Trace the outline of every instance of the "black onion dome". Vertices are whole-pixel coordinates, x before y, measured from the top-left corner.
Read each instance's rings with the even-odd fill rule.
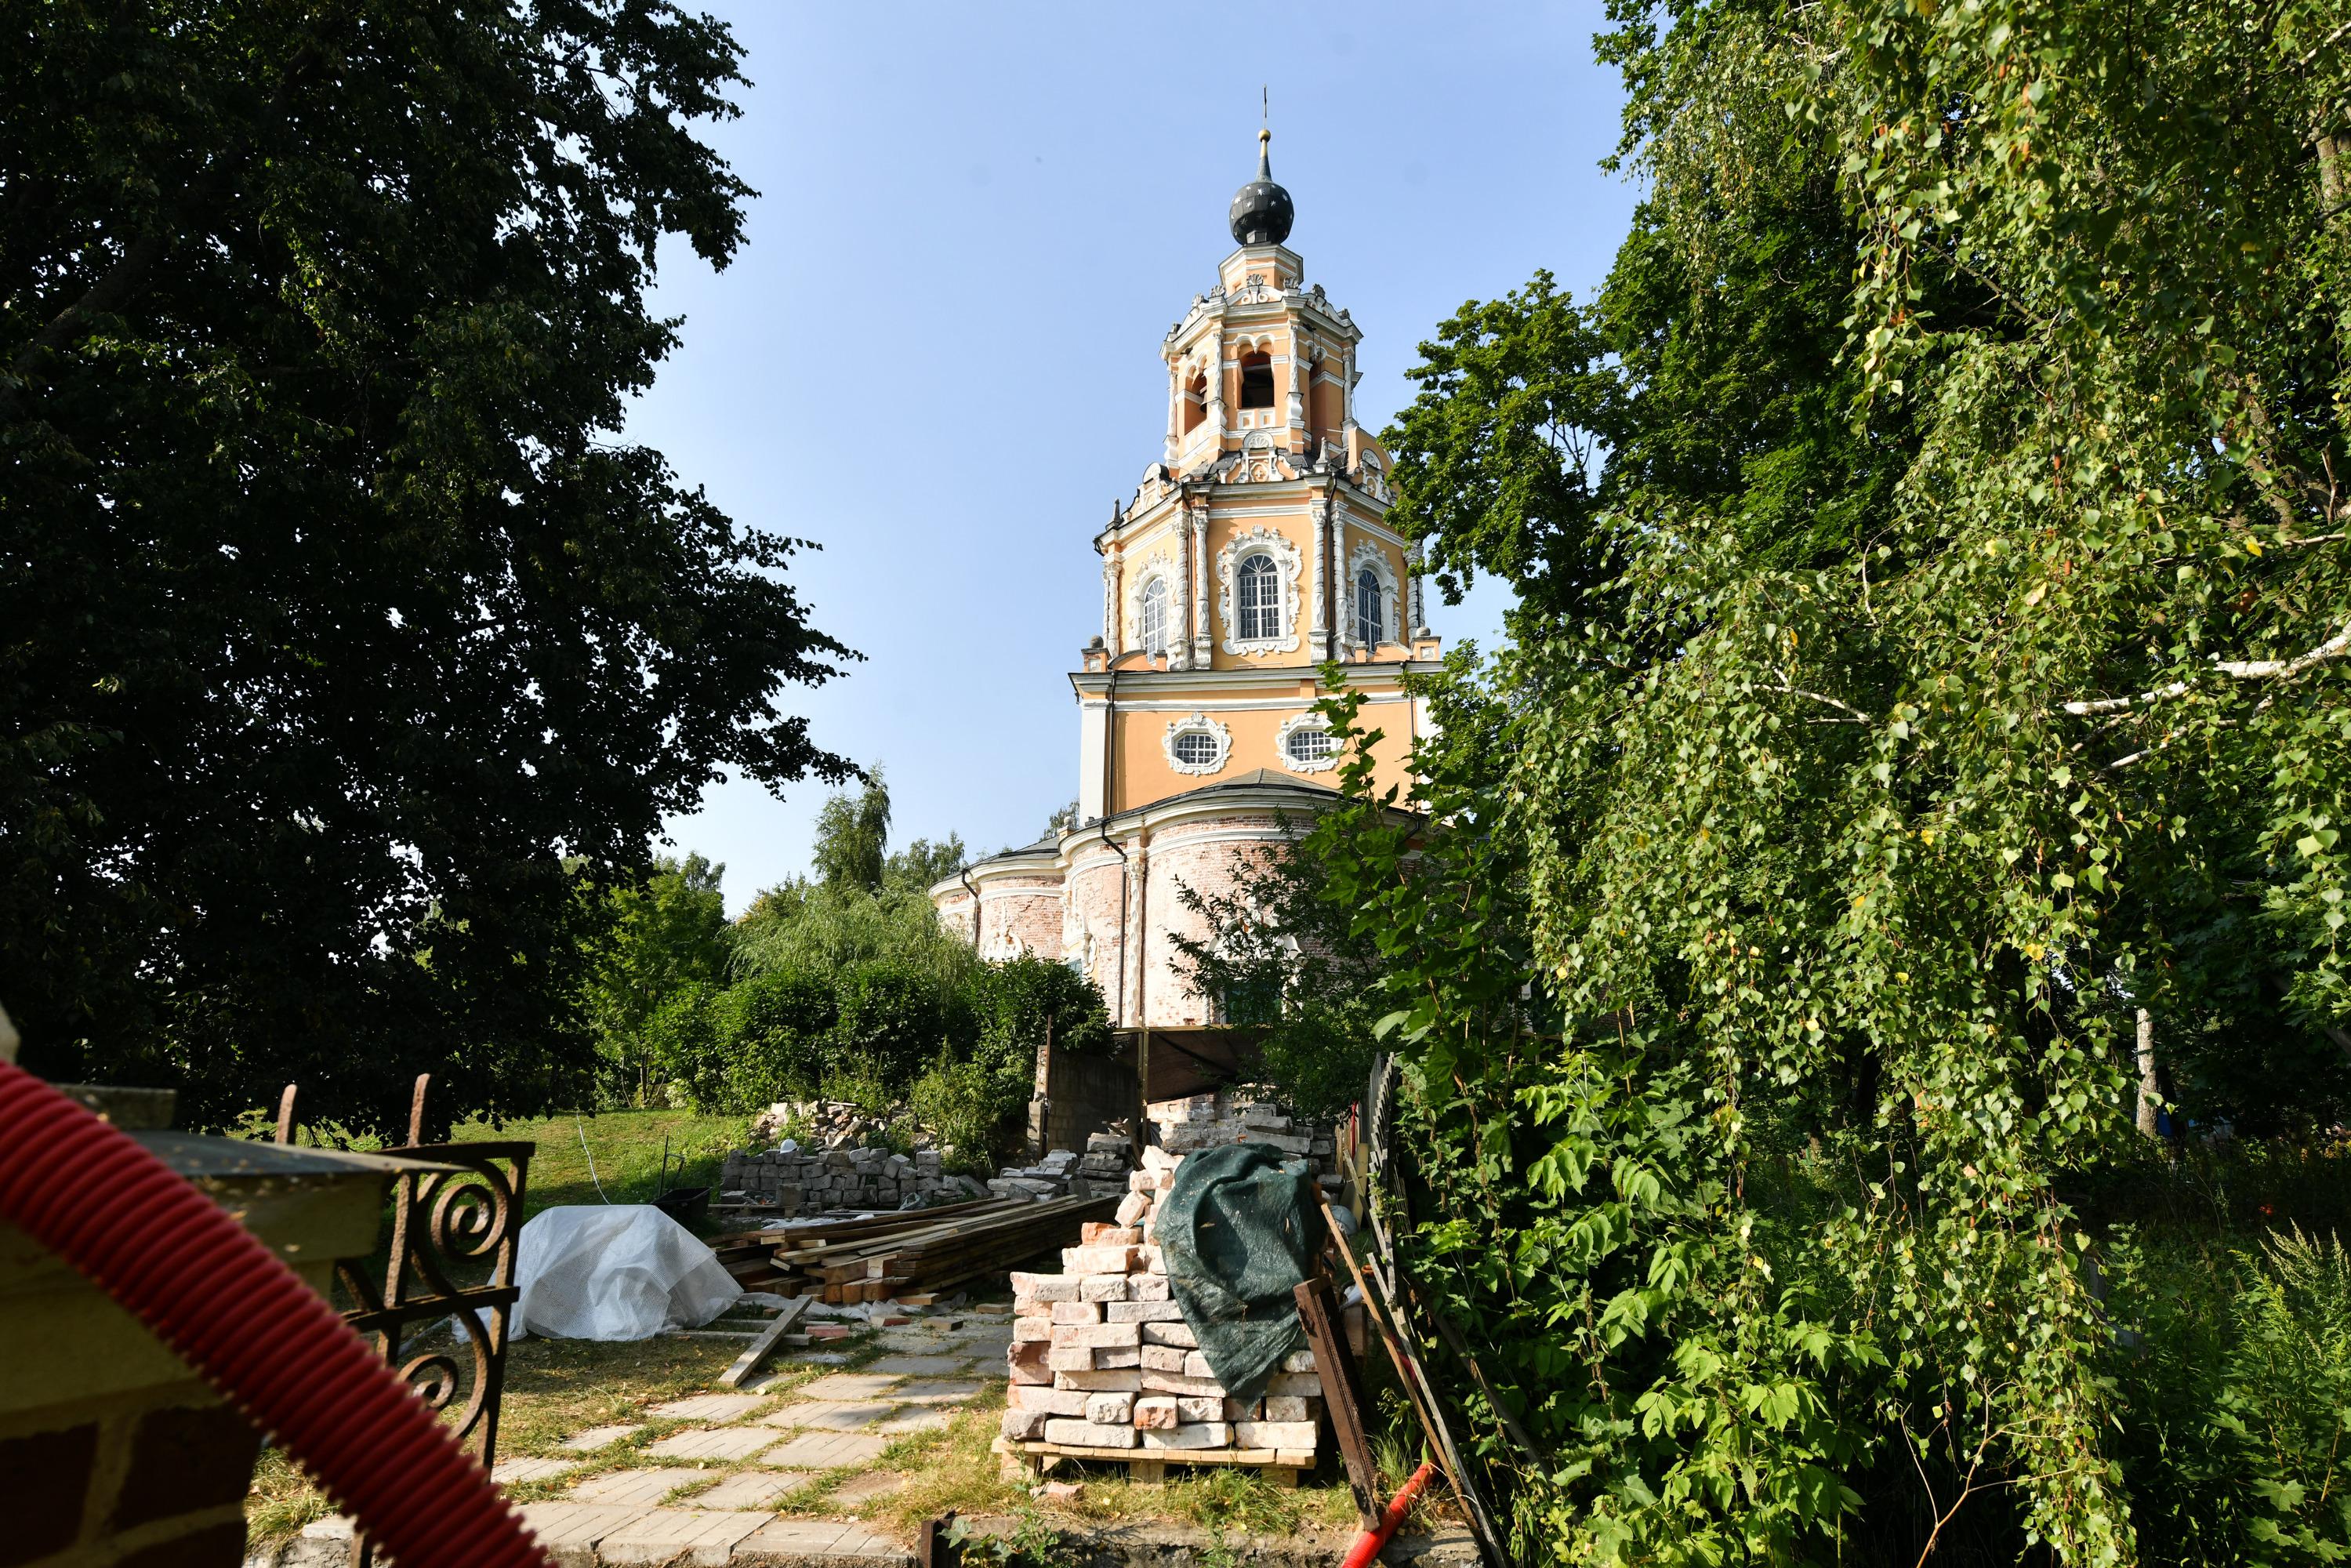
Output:
[[[1229,228],[1236,242],[1242,245],[1280,244],[1289,236],[1294,219],[1294,206],[1289,192],[1272,180],[1270,169],[1270,131],[1260,131],[1260,164],[1257,178],[1240,188],[1232,201],[1229,216]]]

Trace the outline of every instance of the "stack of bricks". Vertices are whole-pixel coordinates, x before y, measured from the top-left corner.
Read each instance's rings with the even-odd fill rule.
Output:
[[[1065,1249],[1059,1275],[1014,1273],[1015,1340],[1008,1352],[1010,1384],[1002,1430],[1008,1449],[1041,1444],[1036,1452],[1071,1451],[1147,1467],[1166,1461],[1250,1464],[1293,1471],[1313,1467],[1322,1391],[1311,1348],[1290,1354],[1257,1400],[1237,1400],[1218,1383],[1174,1298],[1152,1224],[1184,1155],[1155,1145],[1144,1150],[1144,1168],[1132,1174],[1114,1223],[1084,1226],[1081,1246]],[[1248,1124],[1229,1113],[1203,1117],[1180,1100],[1149,1107],[1155,1123],[1164,1110],[1187,1130],[1175,1141],[1188,1153],[1210,1146],[1211,1126],[1222,1132],[1221,1143],[1249,1141]]]

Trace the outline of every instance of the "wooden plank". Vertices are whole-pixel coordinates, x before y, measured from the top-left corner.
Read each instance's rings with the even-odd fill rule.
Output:
[[[719,1381],[726,1387],[738,1387],[763,1365],[780,1344],[783,1338],[810,1304],[808,1297],[791,1299],[721,1376]]]
[[[1266,1448],[1237,1449],[1113,1449],[1056,1444],[1040,1440],[1015,1440],[999,1437],[991,1442],[991,1451],[1035,1467],[1066,1459],[1128,1464],[1189,1464],[1253,1468],[1268,1471],[1287,1470],[1292,1473],[1313,1468],[1314,1457],[1311,1451]]]
[[[1383,1516],[1378,1496],[1378,1471],[1362,1417],[1363,1396],[1353,1358],[1341,1340],[1336,1296],[1327,1277],[1317,1275],[1298,1284],[1293,1291],[1300,1316],[1312,1345],[1326,1412],[1347,1470],[1350,1489],[1365,1530],[1377,1531]]]

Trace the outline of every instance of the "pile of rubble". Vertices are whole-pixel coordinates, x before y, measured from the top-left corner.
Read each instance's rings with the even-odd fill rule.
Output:
[[[844,1147],[806,1151],[789,1139],[774,1150],[732,1153],[724,1161],[720,1181],[720,1207],[772,1210],[783,1218],[841,1208],[889,1209],[985,1197],[988,1192],[970,1176],[943,1174],[938,1150],[920,1147],[910,1156],[881,1148]]]
[[[1084,1155],[1067,1149],[1051,1151],[1037,1163],[1027,1166],[1006,1166],[986,1184],[990,1194],[1002,1197],[1029,1197],[1040,1200],[1064,1196],[1104,1196],[1125,1187],[1132,1166],[1130,1141],[1123,1132],[1112,1131],[1092,1134]]]
[[[1261,1142],[1327,1163],[1332,1148],[1327,1135],[1297,1127],[1276,1108],[1209,1093],[1147,1107],[1159,1143],[1146,1148],[1112,1224],[1086,1226],[1081,1246],[1064,1250],[1059,1275],[1014,1273],[1015,1340],[1008,1354],[1010,1383],[1001,1431],[1008,1444],[1036,1443],[1146,1458],[1197,1459],[1220,1450],[1219,1460],[1303,1469],[1315,1464],[1322,1390],[1311,1348],[1292,1353],[1256,1401],[1235,1400],[1217,1380],[1172,1294],[1161,1249],[1153,1239],[1153,1220],[1185,1155],[1235,1142]],[[1339,1176],[1322,1176],[1326,1189],[1341,1185]]]
[[[781,1143],[788,1129],[792,1133],[794,1148],[826,1149],[863,1146],[884,1130],[885,1124],[852,1103],[821,1100],[776,1103],[757,1115],[749,1131],[753,1143],[773,1146]]]

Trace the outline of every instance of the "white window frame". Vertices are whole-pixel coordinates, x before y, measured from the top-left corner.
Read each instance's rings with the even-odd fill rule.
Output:
[[[1230,538],[1217,552],[1217,565],[1220,586],[1219,614],[1224,632],[1221,647],[1228,655],[1247,656],[1295,652],[1299,646],[1300,606],[1299,584],[1303,564],[1301,549],[1276,529],[1260,524]],[[1275,637],[1242,638],[1238,633],[1238,570],[1240,561],[1254,554],[1267,554],[1273,561],[1277,580],[1276,599],[1282,633]]]
[[[1154,581],[1165,582],[1168,606],[1165,646],[1158,651],[1171,656],[1182,643],[1181,622],[1184,589],[1180,572],[1172,556],[1163,549],[1142,563],[1132,574],[1127,584],[1126,621],[1129,632],[1126,646],[1129,651],[1143,650],[1143,596]]]
[[[1378,582],[1382,601],[1384,642],[1405,643],[1401,588],[1397,575],[1385,549],[1375,540],[1359,540],[1349,556],[1346,578],[1347,591],[1346,642],[1350,647],[1365,646],[1359,636],[1360,627],[1354,612],[1357,583],[1364,570],[1370,570]]]
[[[1193,776],[1207,776],[1222,770],[1230,756],[1232,737],[1228,727],[1196,711],[1186,717],[1170,721],[1163,737],[1163,748],[1170,767],[1176,772]],[[1188,762],[1179,755],[1176,747],[1178,737],[1190,734],[1205,734],[1210,738],[1215,748],[1212,757],[1205,763]]]
[[[1334,741],[1332,749],[1322,758],[1302,759],[1294,757],[1289,747],[1292,735],[1303,731],[1329,733],[1329,723],[1321,714],[1308,711],[1294,715],[1281,724],[1277,732],[1277,752],[1285,768],[1295,773],[1309,774],[1327,772],[1336,768],[1341,760],[1343,748]]]

